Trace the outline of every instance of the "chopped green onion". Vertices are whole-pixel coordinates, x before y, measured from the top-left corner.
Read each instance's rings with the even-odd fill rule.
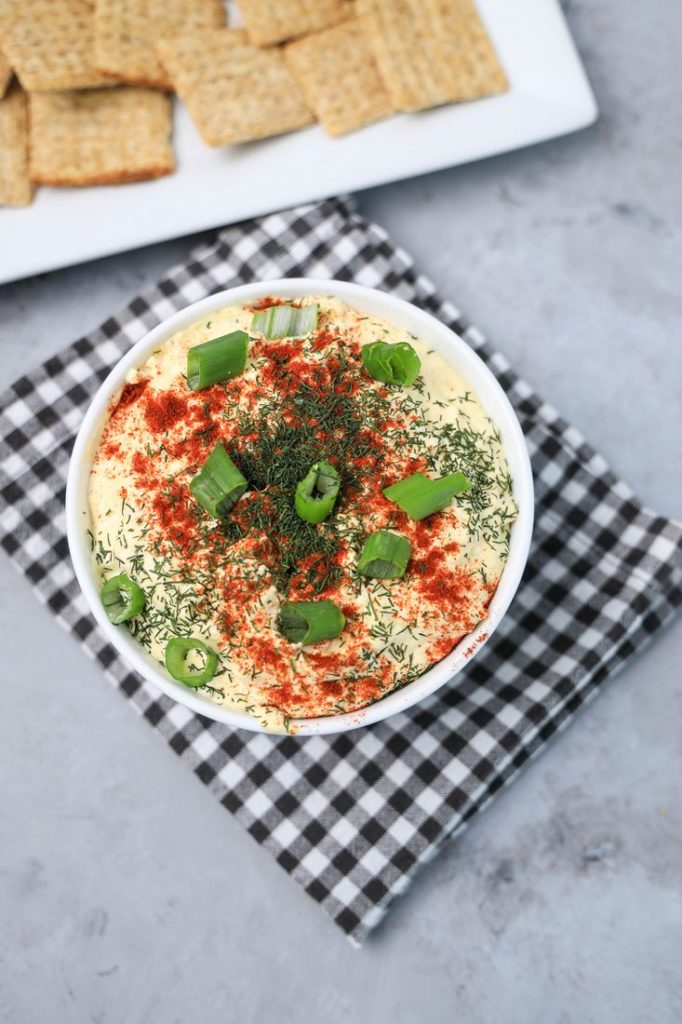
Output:
[[[172,678],[192,688],[197,688],[209,682],[215,674],[218,666],[218,654],[199,638],[187,638],[175,637],[168,641],[165,652],[165,665]]]
[[[384,496],[399,506],[411,519],[418,521],[446,507],[453,497],[470,488],[470,482],[464,474],[456,472],[434,480],[418,472],[382,490]]]
[[[282,305],[273,306],[254,313],[251,326],[252,330],[260,333],[267,339],[303,336],[317,329],[318,315],[318,304],[312,304],[301,307]]]
[[[245,369],[249,339],[248,334],[243,331],[235,331],[228,334],[190,348],[187,354],[187,385],[192,390],[201,390],[214,384],[231,379],[241,374]]]
[[[307,645],[336,638],[344,629],[346,621],[342,612],[330,599],[306,602],[285,602],[282,606],[277,621],[278,628],[290,642]]]
[[[223,517],[234,505],[248,487],[248,482],[232,461],[221,443],[217,443],[199,471],[189,484],[189,490],[204,509],[217,518]]]
[[[319,461],[314,464],[306,476],[297,486],[295,496],[295,509],[300,518],[307,522],[317,524],[329,516],[333,509],[340,490],[340,477],[334,466],[325,461]]]
[[[372,378],[385,383],[408,386],[414,383],[418,376],[421,368],[421,362],[413,347],[407,342],[390,343],[382,341],[377,341],[362,346],[361,356],[366,369]]]
[[[113,624],[120,624],[128,621],[141,612],[146,605],[146,597],[139,585],[126,574],[120,574],[107,580],[102,586],[100,592],[100,598],[109,619]]]
[[[365,540],[358,564],[358,572],[368,577],[384,579],[391,578],[401,578],[404,574],[411,556],[411,546],[409,540],[403,535],[384,530],[380,530],[368,536]]]

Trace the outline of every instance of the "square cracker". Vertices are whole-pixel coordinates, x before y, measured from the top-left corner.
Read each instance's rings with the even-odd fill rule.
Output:
[[[333,26],[353,14],[353,4],[348,0],[239,0],[238,6],[243,16],[250,41],[258,46],[267,46]]]
[[[72,186],[126,182],[154,178],[171,173],[174,169],[174,157],[170,140],[171,124],[171,99],[156,90],[132,87],[120,87],[110,89],[30,94],[30,177],[38,184]]]
[[[226,29],[218,31],[184,34],[158,42],[157,49],[165,68],[203,138],[209,145],[217,146],[253,140],[289,132],[312,123],[314,118],[307,106],[302,92],[278,49],[262,50],[251,45],[241,29]]]
[[[169,89],[170,83],[155,54],[154,45],[159,38],[182,31],[189,32],[224,27],[226,19],[225,8],[220,0],[96,0],[95,13],[95,64],[100,70],[116,76],[123,81]]]
[[[0,205],[25,206],[31,203],[34,190],[29,178],[28,155],[28,105],[26,95],[16,82],[0,101]]]
[[[472,0],[358,0],[359,10],[368,18],[369,36],[379,68],[394,106],[396,110],[413,111],[454,101],[474,98],[505,90],[507,82]]]
[[[93,56],[94,38],[94,22],[92,6],[85,0],[25,0],[20,13],[5,36],[3,46],[11,64],[25,89],[32,91],[43,91],[88,88],[114,84],[114,80],[95,69]]]
[[[502,92],[508,88],[508,81],[483,23],[472,0],[425,0],[425,8],[428,15],[432,17],[437,28],[442,60],[450,83],[451,97],[454,101],[470,100]]]
[[[359,12],[365,16],[372,48],[394,108],[400,111],[413,111],[445,103],[450,100],[450,92],[431,36],[435,28],[423,14],[423,0],[358,0]]]
[[[353,19],[327,30],[288,44],[285,48],[285,59],[301,86],[307,102],[330,136],[339,136],[390,115],[392,111],[391,101],[379,72],[363,19]]]
[[[3,52],[0,49],[0,99],[4,96],[12,76],[12,69]]]

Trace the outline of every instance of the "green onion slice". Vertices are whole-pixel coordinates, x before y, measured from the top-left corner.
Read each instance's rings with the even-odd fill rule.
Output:
[[[316,303],[301,307],[278,305],[254,313],[251,326],[252,330],[260,333],[267,339],[303,336],[317,329],[319,307]]]
[[[243,331],[236,331],[190,348],[187,354],[187,385],[192,390],[201,390],[214,384],[231,379],[241,374],[245,370],[249,338],[248,334]]]
[[[399,506],[411,519],[418,521],[446,507],[453,497],[470,488],[470,482],[464,474],[456,472],[437,479],[431,479],[418,472],[382,490],[384,496]]]
[[[197,638],[187,638],[175,637],[168,641],[165,652],[165,664],[168,671],[174,679],[190,687],[196,688],[206,684],[212,679],[216,672],[218,664],[218,654],[203,641]]]
[[[409,540],[404,535],[384,530],[380,530],[366,537],[358,564],[358,571],[364,576],[383,579],[394,578],[401,578],[405,572],[412,553]]]
[[[421,368],[421,362],[413,347],[407,342],[390,343],[382,341],[377,341],[362,346],[361,355],[365,368],[373,379],[390,384],[408,386],[414,383],[418,376]]]
[[[329,516],[333,509],[340,490],[340,477],[334,466],[325,461],[318,461],[312,467],[304,479],[298,483],[295,494],[295,508],[299,517],[307,522],[317,524]]]
[[[306,602],[285,602],[282,606],[277,621],[278,628],[289,641],[306,645],[336,638],[344,629],[346,621],[343,612],[330,599]]]
[[[113,624],[120,624],[128,621],[141,612],[146,605],[146,597],[139,585],[126,574],[120,574],[107,580],[102,586],[100,592],[100,598],[109,619]]]
[[[222,444],[218,443],[189,485],[189,490],[204,509],[217,518],[223,517],[234,505],[248,487],[248,482],[232,461]]]

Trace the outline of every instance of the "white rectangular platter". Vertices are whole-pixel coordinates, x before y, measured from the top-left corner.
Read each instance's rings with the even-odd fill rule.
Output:
[[[501,96],[395,117],[340,139],[329,139],[318,125],[280,138],[215,150],[203,144],[182,105],[178,105],[175,120],[177,172],[168,178],[128,185],[74,189],[42,188],[29,208],[0,210],[0,283],[217,226],[303,202],[366,188],[486,157],[575,131],[595,121],[598,109],[557,0],[478,0],[478,5],[510,81],[510,90]]]

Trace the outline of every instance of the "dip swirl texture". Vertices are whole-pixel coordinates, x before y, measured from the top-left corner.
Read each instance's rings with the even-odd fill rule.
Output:
[[[444,657],[483,619],[503,569],[516,510],[500,436],[462,377],[439,354],[391,323],[361,314],[333,298],[316,295],[301,304],[319,304],[318,328],[304,337],[269,340],[251,330],[254,307],[232,306],[174,335],[133,373],[113,403],[94,459],[89,488],[93,556],[103,579],[125,572],[146,591],[146,608],[127,624],[140,643],[162,664],[167,641],[176,636],[201,638],[220,654],[218,672],[201,690],[208,699],[254,715],[267,727],[280,730],[294,719],[355,711],[408,683]],[[201,391],[190,391],[185,379],[189,348],[237,329],[252,334],[244,374]],[[225,519],[212,518],[191,495],[188,484],[219,441],[250,485]],[[443,509],[416,523],[383,495],[383,489],[416,472],[434,477],[462,471],[472,485]],[[283,601],[333,600],[346,617],[346,627],[337,638],[306,647],[288,641],[276,627]],[[420,377],[408,388],[372,380],[361,362],[361,346],[374,341],[409,341],[421,359]],[[402,579],[367,579],[356,572],[363,539],[377,530],[397,531],[409,539],[413,555]],[[305,523],[293,510],[296,485],[319,459],[333,464],[341,479],[341,492],[332,514],[320,524]]]

